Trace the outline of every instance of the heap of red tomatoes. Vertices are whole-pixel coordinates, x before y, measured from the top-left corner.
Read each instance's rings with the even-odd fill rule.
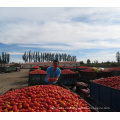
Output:
[[[37,70],[39,69],[35,70],[29,73],[32,74],[47,74],[47,72],[43,70]]]
[[[39,66],[35,66],[30,69],[35,69],[39,68]]]
[[[71,74],[76,73],[68,69],[65,69],[60,71],[62,72],[60,73],[65,74]]]
[[[96,80],[93,82],[99,84],[103,85],[117,89],[120,89],[120,76],[116,76],[112,77],[104,78],[97,80]]]
[[[71,66],[67,66],[63,68],[69,69],[70,68],[75,68]]]
[[[76,68],[80,69],[85,68],[86,68],[86,69],[91,67],[83,66],[81,66]]]
[[[84,70],[81,71],[88,72],[96,72],[90,68],[88,68]]]
[[[63,88],[63,87],[52,85],[37,85],[35,86],[34,86],[23,88],[13,90],[8,92],[1,96],[0,97],[0,111],[3,112],[89,112],[91,111],[88,106],[86,102],[82,99],[80,99],[80,96],[76,95],[77,94],[71,92],[68,90]]]
[[[120,67],[115,67],[117,68],[111,68],[107,70],[109,71],[120,71]]]

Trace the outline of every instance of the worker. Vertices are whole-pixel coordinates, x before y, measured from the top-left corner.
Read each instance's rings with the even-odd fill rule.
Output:
[[[53,62],[53,66],[47,68],[47,75],[44,82],[46,83],[44,84],[57,84],[59,78],[61,73],[61,70],[58,68],[59,62],[58,60],[54,60]],[[54,78],[54,82],[52,81],[48,81],[51,79],[49,78]]]

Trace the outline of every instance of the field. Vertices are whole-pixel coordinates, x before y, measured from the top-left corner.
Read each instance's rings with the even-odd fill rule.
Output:
[[[14,89],[15,88],[19,88],[28,86],[28,79],[29,73],[29,69],[21,69],[21,71],[19,72],[5,73],[0,73],[0,95],[3,91],[4,92],[12,88]]]

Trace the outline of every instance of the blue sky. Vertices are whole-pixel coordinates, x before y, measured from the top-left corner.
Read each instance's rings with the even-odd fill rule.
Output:
[[[120,8],[106,7],[49,7],[19,7],[21,8],[15,7],[1,7],[0,10],[0,55],[2,51],[10,53],[11,57],[10,56],[11,62],[23,62],[22,56],[25,51],[28,52],[30,49],[32,52],[36,51],[43,52],[62,53],[66,53],[72,55],[77,55],[77,61],[82,61],[86,62],[88,58],[92,61],[98,60],[98,62],[116,61],[115,54],[116,56],[116,52],[120,51]]]

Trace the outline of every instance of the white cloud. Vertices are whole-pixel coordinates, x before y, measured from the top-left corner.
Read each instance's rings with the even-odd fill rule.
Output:
[[[23,55],[25,53],[17,52],[9,52],[10,55]]]
[[[21,44],[18,46],[25,47],[40,48],[49,49],[52,51],[59,51],[59,50],[72,52],[73,51],[78,51],[82,49],[97,49],[116,48],[120,48],[120,23],[119,25],[120,17],[120,8],[0,8],[0,39],[0,43],[9,44]],[[110,59],[115,60],[110,57],[115,55],[112,54],[114,53],[107,53],[97,53],[96,56],[94,54],[91,54],[91,59],[93,58],[98,59],[102,61],[102,59],[106,61]],[[18,52],[12,52],[11,55],[21,55],[24,53]],[[85,56],[84,59],[85,59],[90,56]],[[39,45],[34,45],[34,44],[38,44]]]
[[[119,38],[120,40],[119,30],[120,32],[120,25],[112,23],[111,21],[120,19],[120,8],[1,8],[0,17],[1,15],[0,20],[2,21],[6,21],[5,24],[4,28],[0,29],[2,31],[0,34],[0,41],[1,43],[10,44],[18,43],[19,44],[37,44],[42,43],[46,44],[51,43],[65,43],[69,45],[74,45],[75,43],[76,49],[78,44],[82,46],[87,45],[89,49],[90,48],[94,48],[94,46],[99,47],[107,47],[107,43],[108,44],[112,47],[117,47]],[[89,19],[85,24],[84,21],[80,22],[81,18],[80,19],[79,21],[74,21],[71,19],[76,18],[83,17],[83,16],[89,18]],[[108,20],[112,24],[103,24],[98,20],[102,20],[104,21]],[[110,44],[112,39],[116,41],[118,41],[116,43],[112,44],[112,46]],[[91,24],[90,25],[89,20],[94,20],[95,24]],[[92,44],[91,45],[91,40],[96,40],[96,42]],[[108,42],[104,41],[108,39]],[[16,21],[16,18],[18,22],[13,22]]]
[[[84,53],[84,57],[82,58],[83,57],[78,57],[78,61],[84,61],[86,64],[87,60],[88,59],[92,60],[90,61],[92,62],[96,61],[97,59],[99,63],[104,62],[111,61],[115,61],[116,63],[116,56],[115,58],[116,54],[114,51],[110,50],[105,50],[107,51],[102,51],[90,53]]]
[[[54,49],[73,50],[85,49],[103,48],[119,48],[120,40],[119,42],[120,36],[120,25],[105,25],[107,26],[101,25],[92,25],[85,23],[60,23],[51,22],[41,25],[37,24],[19,24],[17,25],[13,24],[9,25],[8,29],[5,32],[1,33],[0,34],[0,42],[6,44],[47,44],[42,46],[40,47],[42,48],[50,48]],[[46,45],[51,43],[52,44],[64,44],[70,45],[65,47],[64,46],[60,46]]]
[[[10,57],[10,62],[20,63],[18,62],[23,63],[25,62],[23,61],[21,57],[21,59],[13,56]]]

